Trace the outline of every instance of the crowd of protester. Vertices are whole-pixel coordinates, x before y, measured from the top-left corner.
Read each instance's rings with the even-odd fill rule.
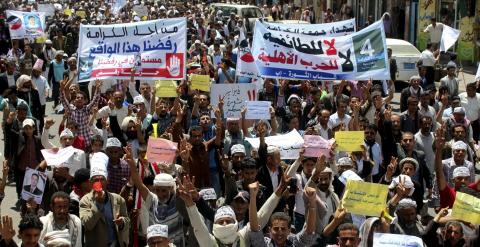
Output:
[[[1,215],[0,246],[93,247],[161,246],[240,247],[255,246],[373,246],[373,233],[391,233],[420,237],[427,246],[478,246],[479,226],[451,217],[451,211],[457,191],[480,197],[480,179],[476,179],[477,143],[480,136],[480,96],[478,82],[467,82],[465,93],[460,89],[456,65],[449,62],[447,75],[436,84],[429,68],[438,62],[438,52],[430,43],[419,62],[419,72],[400,93],[400,113],[393,110],[394,86],[392,81],[308,81],[264,79],[258,100],[271,101],[271,120],[252,121],[245,118],[246,110],[242,110],[241,118],[224,118],[223,99],[213,106],[209,93],[191,89],[190,80],[177,81],[177,98],[158,98],[153,82],[139,80],[132,75],[130,80],[96,80],[77,82],[77,53],[80,24],[108,24],[177,17],[187,17],[187,73],[209,75],[213,83],[260,83],[235,74],[240,31],[245,31],[251,44],[253,30],[248,21],[234,14],[225,19],[205,2],[142,1],[148,8],[148,16],[139,16],[131,9],[141,1],[129,1],[117,15],[113,15],[107,1],[35,1],[55,4],[55,15],[47,19],[47,37],[30,40],[10,40],[4,10],[34,11],[36,4],[15,0],[1,3],[3,17],[0,21],[0,108],[3,112],[2,127],[4,138],[3,180],[0,185],[1,201],[14,205],[21,218],[19,225],[12,225],[12,215]],[[303,148],[296,160],[281,160],[279,147],[266,144],[266,138],[287,133],[295,129],[302,135],[318,135],[327,140],[334,138],[336,131],[363,131],[365,138],[361,152],[342,152],[332,146],[329,157],[305,157]],[[241,1],[261,7],[262,12],[273,19],[296,19],[313,23],[330,22],[353,18],[351,7],[344,3],[337,10],[319,8],[314,1],[257,1]],[[389,190],[384,213],[375,218],[349,213],[342,205],[346,174],[368,182],[388,185]],[[177,156],[172,164],[149,162],[146,157],[148,139],[155,135],[178,143]],[[27,169],[35,169],[47,174],[41,203],[22,199],[23,182]],[[61,150],[73,147],[73,154],[65,165],[51,166],[44,159],[41,149]],[[4,197],[6,184],[15,184],[17,198]],[[259,138],[260,144],[258,150],[245,140],[249,137]],[[63,115],[59,128],[48,113]],[[396,74],[396,61],[389,56],[391,73]],[[77,11],[85,11],[86,17],[76,16]],[[58,137],[60,146],[56,146],[53,140]],[[51,100],[52,110],[46,107]],[[16,244],[16,233],[21,242]]]

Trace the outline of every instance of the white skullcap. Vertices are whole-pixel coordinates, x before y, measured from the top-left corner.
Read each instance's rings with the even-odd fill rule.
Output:
[[[394,178],[389,186],[389,189],[393,189],[396,188],[399,183],[400,185],[400,177],[402,180],[403,183],[404,181],[404,187],[408,189],[411,189],[409,195],[407,196],[411,196],[413,193],[415,189],[414,186],[414,184],[409,176],[402,174],[395,178]]]
[[[56,246],[57,245],[62,245],[60,246],[66,245],[71,246],[70,233],[69,235],[68,229],[64,229],[66,230],[58,231],[51,231],[46,233],[44,238],[43,240],[46,245],[52,245]]]
[[[133,100],[133,104],[138,104],[142,103],[143,105],[145,102],[145,101],[143,97],[144,96],[138,95],[136,96],[135,96]]]
[[[216,200],[217,198],[217,196],[215,190],[212,188],[206,188],[199,191],[199,196],[203,198],[203,200],[207,201],[208,200]]]
[[[24,120],[22,124],[22,127],[25,128],[27,126],[31,126],[31,127],[35,126],[35,122],[31,119],[28,118]]]
[[[459,150],[467,150],[467,144],[466,144],[462,141],[455,141],[457,142],[453,143],[452,147],[452,151]]]
[[[453,113],[465,114],[465,109],[462,107],[455,107]]]
[[[102,177],[108,178],[108,173],[107,169],[108,161],[109,159],[107,155],[101,152],[97,152],[93,154],[91,159],[90,162],[91,169],[90,170],[90,178],[91,178],[95,176],[104,176]]]
[[[232,155],[236,153],[243,153],[245,155],[246,153],[244,145],[240,144],[236,144],[231,147],[231,153]]]
[[[153,183],[154,186],[169,187],[175,186],[175,180],[172,175],[165,173],[160,173],[155,176]]]
[[[50,44],[50,45],[54,43],[49,39],[48,38],[45,42],[45,44]]]
[[[17,79],[16,84],[18,88],[22,88],[25,83],[29,81],[31,81],[31,77],[27,75],[24,74],[22,75]]]
[[[74,135],[73,133],[70,129],[66,128],[61,132],[60,137],[60,139],[64,137],[72,137],[73,139]]]
[[[116,138],[114,137],[112,137],[107,139],[106,148],[111,147],[117,147],[121,148],[122,146],[121,142]]]
[[[222,218],[230,218],[236,221],[236,218],[235,213],[231,207],[229,206],[221,206],[216,212],[214,218],[214,222]]]
[[[267,154],[273,154],[280,151],[280,149],[278,147],[270,145],[268,145],[267,150]]]
[[[344,157],[340,158],[337,162],[337,166],[353,166],[353,162],[350,157]]]
[[[458,167],[453,170],[453,178],[460,177],[466,177],[471,175],[470,172],[470,171],[467,167],[461,166],[462,167]]]
[[[166,225],[159,224],[156,224],[148,226],[147,231],[147,240],[153,237],[161,237],[168,238],[168,226]]]
[[[397,210],[413,207],[416,208],[417,206],[416,202],[409,198],[405,198],[401,200],[400,200],[397,206],[397,207],[396,211]]]

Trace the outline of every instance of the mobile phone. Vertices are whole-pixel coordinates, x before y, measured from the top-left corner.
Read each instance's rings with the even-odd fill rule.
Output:
[[[292,178],[290,181],[289,188],[289,193],[296,193],[298,189],[297,184],[297,180],[296,178]]]

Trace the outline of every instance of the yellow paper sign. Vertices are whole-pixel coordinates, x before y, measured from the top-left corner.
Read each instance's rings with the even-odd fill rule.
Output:
[[[379,184],[360,181],[354,180],[348,180],[344,194],[342,199],[344,208],[350,213],[369,216],[380,216],[382,211],[386,208],[386,202],[388,191],[388,185]]]
[[[192,89],[197,89],[202,91],[209,92],[210,90],[210,81],[211,83],[210,76],[208,75],[204,75],[192,74],[190,75],[191,83],[192,83],[191,86]]]
[[[337,146],[338,145],[337,149],[340,151],[345,151],[349,152],[356,151],[362,151],[361,145],[365,144],[364,143],[364,132],[362,131],[339,131],[335,133],[335,138]]]
[[[64,14],[68,16],[71,16],[72,12],[72,10],[67,8],[68,9],[64,9]]]
[[[86,13],[85,10],[78,10],[74,13],[76,13],[76,15],[83,19],[86,17]]]
[[[155,83],[156,91],[156,95],[157,97],[168,98],[173,98],[177,97],[177,85],[175,81],[171,80],[164,80],[160,81],[156,81]]]
[[[480,225],[480,199],[470,195],[461,192],[457,192],[455,201],[452,210],[452,217],[461,220],[471,223],[475,225]]]

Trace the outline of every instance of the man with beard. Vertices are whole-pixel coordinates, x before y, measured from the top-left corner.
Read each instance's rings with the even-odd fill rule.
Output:
[[[390,232],[394,234],[411,235],[411,236],[422,237],[424,234],[424,228],[421,223],[418,219],[417,214],[417,206],[416,202],[408,198],[400,200],[396,208],[397,220],[393,222],[390,227]]]
[[[151,190],[143,183],[138,172],[136,172],[136,164],[132,156],[130,147],[124,149],[127,157],[125,159],[129,166],[131,171],[131,180],[133,181],[133,185],[138,188],[140,195],[145,203],[142,206],[140,212],[140,219],[141,229],[143,229],[142,235],[147,235],[147,227],[156,224],[168,225],[168,238],[173,240],[173,243],[177,246],[185,246],[185,236],[183,230],[183,218],[180,212],[185,207],[182,201],[177,197],[175,180],[170,174],[164,173],[157,174],[153,181],[153,186]]]
[[[113,95],[113,97],[108,101],[108,105],[100,109],[96,115],[96,120],[101,119],[105,117],[109,117],[109,123],[111,131],[114,137],[122,141],[122,146],[126,146],[126,144],[123,140],[123,134],[121,129],[121,125],[123,121],[128,115],[128,105],[123,104],[124,102],[124,93],[121,91],[116,91]],[[99,94],[99,88],[95,91]]]
[[[452,157],[453,152],[452,148],[453,144],[459,141],[461,141],[465,143],[467,143],[466,135],[467,133],[467,129],[464,125],[460,124],[455,124],[457,125],[452,126],[453,131],[452,132],[453,137],[450,141],[446,142],[444,147],[443,150],[443,159],[448,159]],[[471,162],[473,162],[475,157],[475,153],[471,147],[467,145],[467,149],[465,159]]]
[[[32,49],[31,44],[25,44],[24,49],[24,54],[20,57],[19,62],[20,73],[26,75],[30,75],[32,70],[33,66],[38,58],[35,54],[32,53]]]
[[[225,186],[226,202],[233,201],[236,196],[239,192],[244,191],[248,191],[248,185],[256,181],[256,177],[258,172],[255,159],[250,158],[246,158],[240,163],[241,171],[240,169],[242,179],[236,181],[231,173],[231,169],[227,169],[224,171],[225,177]],[[257,194],[257,207],[262,205],[266,200],[268,196],[265,191],[266,191],[266,187],[260,184],[259,185],[259,190]]]
[[[397,143],[397,150],[398,158],[401,160],[408,157],[417,160],[418,164],[416,167],[415,173],[411,176],[412,180],[413,180],[420,184],[423,189],[427,188],[430,195],[432,192],[432,178],[429,170],[426,165],[425,158],[425,154],[421,151],[415,149],[415,141],[414,136],[411,132],[406,132],[402,134],[402,139],[400,143]]]
[[[129,181],[130,173],[130,169],[128,165],[127,160],[122,158],[124,155],[121,142],[117,138],[113,137],[107,139],[105,151],[109,159],[108,160],[107,170],[110,177],[108,185],[108,191],[115,193],[120,193],[121,189]]]
[[[6,65],[6,73],[1,74],[0,77],[0,95],[4,96],[4,93],[9,87],[16,86],[16,82],[18,78],[19,78],[21,74],[19,72],[15,71],[16,66],[14,60],[7,60]]]
[[[184,143],[180,146],[188,147],[183,154],[181,154],[183,168],[188,175],[195,176],[196,186],[200,188],[207,187],[212,187],[210,168],[211,168],[215,158],[215,153],[210,152],[213,151],[220,146],[221,142],[222,130],[221,113],[218,107],[215,111],[216,123],[215,134],[211,136],[211,139],[206,139],[204,133],[204,127],[197,125],[190,127],[188,143],[185,139]],[[186,110],[179,107],[177,111],[176,117],[172,132],[174,142],[180,143],[184,139],[183,134],[182,122]],[[205,121],[206,123],[208,115],[201,115],[204,119],[199,122]]]
[[[35,87],[34,86],[31,77],[27,75],[21,75],[17,80],[17,97],[24,100],[29,105],[30,111],[33,117],[39,120],[44,118],[44,115],[41,114],[41,107],[39,93]]]
[[[241,130],[240,125],[240,119],[238,118],[227,118],[226,120],[226,124],[225,137],[223,141],[223,149],[226,151],[230,150],[235,144],[245,145],[244,140],[244,134]],[[249,156],[250,156],[250,153],[245,150],[244,155]]]
[[[80,219],[76,216],[72,214],[69,214],[69,209],[70,199],[69,195],[62,191],[53,194],[50,200],[50,204],[51,212],[44,216],[39,218],[43,224],[43,228],[40,237],[40,243],[43,243],[44,238],[47,233],[54,231],[59,231],[68,230],[72,244],[70,245],[73,247],[82,247],[82,227]]]
[[[50,88],[46,78],[42,75],[42,68],[43,64],[44,64],[42,59],[38,59],[33,67],[31,79],[34,86],[37,90],[39,95],[40,107],[40,111],[39,116],[43,116],[39,119],[40,123],[39,126],[41,131],[43,129],[44,125],[44,119],[46,107],[46,102]]]
[[[46,71],[45,77],[49,78],[48,77],[48,70],[46,70],[46,66],[50,64],[52,60],[53,60],[57,50],[52,47],[53,42],[49,39],[47,39],[44,44],[44,46],[39,56],[39,58],[43,60],[45,62],[44,65],[43,67],[42,65],[42,71]]]

